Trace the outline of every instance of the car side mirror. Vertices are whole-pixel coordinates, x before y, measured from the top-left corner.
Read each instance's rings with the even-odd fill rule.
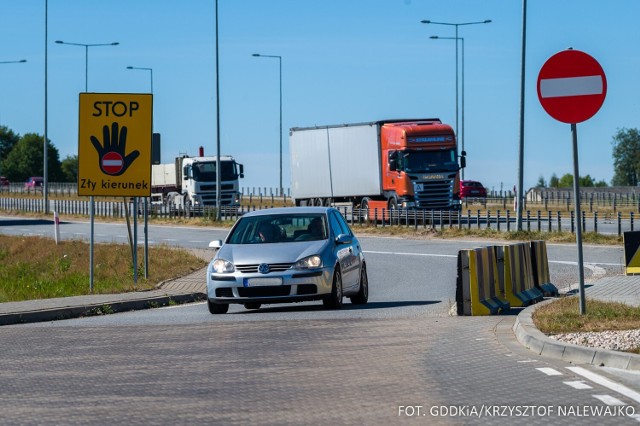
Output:
[[[351,236],[347,234],[339,234],[336,238],[335,240],[336,244],[340,245],[345,244],[351,244],[353,240],[352,236]]]
[[[222,245],[222,241],[220,240],[214,240],[209,243],[209,248],[220,249]]]
[[[464,155],[460,157],[460,168],[465,168],[466,166],[466,158]],[[463,152],[464,154],[464,151]]]

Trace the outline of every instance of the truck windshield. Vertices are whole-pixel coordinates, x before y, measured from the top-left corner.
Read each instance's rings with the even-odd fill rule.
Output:
[[[206,182],[216,182],[216,162],[199,162],[193,164],[192,171],[193,169],[193,177],[195,181]],[[221,161],[221,181],[235,180],[238,176],[236,168],[236,163],[233,161]]]
[[[451,149],[446,150],[424,151],[404,151],[399,153],[403,158],[402,165],[405,172],[412,172],[416,173],[436,171],[457,171],[458,167],[455,150]]]

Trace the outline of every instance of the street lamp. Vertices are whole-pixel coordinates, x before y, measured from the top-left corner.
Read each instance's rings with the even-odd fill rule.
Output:
[[[453,40],[461,40],[462,44],[461,55],[462,59],[461,60],[461,132],[460,136],[461,144],[461,152],[465,152],[465,137],[464,114],[465,110],[464,81],[464,41],[464,37],[449,37],[431,36],[430,39]],[[461,171],[461,177],[464,181],[464,167]]]
[[[483,21],[469,22],[457,23],[439,22],[428,20],[422,20],[421,23],[426,24],[433,24],[440,25],[455,26],[455,30],[456,50],[456,135],[458,135],[458,115],[459,117],[458,108],[458,46],[458,27],[479,24],[484,24],[491,23],[491,20],[488,19]]]
[[[25,59],[21,59],[23,60],[6,61],[0,61],[0,64],[4,64],[19,63],[24,63],[28,61]]]
[[[148,213],[148,208],[147,199],[145,196],[143,205],[144,217],[144,277],[146,280],[148,277]],[[142,70],[150,72],[150,86],[151,94],[153,94],[153,69],[146,67],[138,67],[128,66],[125,68],[132,70]],[[136,206],[135,210],[137,211],[137,197],[136,200]],[[134,221],[134,225],[138,223]]]
[[[106,46],[112,46],[119,45],[119,42],[106,43],[92,44],[76,43],[66,42],[59,40],[54,42],[58,44],[63,44],[76,46],[80,46],[85,48],[85,92],[88,92],[88,53],[89,47]]]
[[[279,155],[279,188],[280,196],[283,196],[283,174],[282,143],[282,57],[275,55],[264,55],[256,53],[251,56],[257,57],[272,58],[277,58],[279,62],[279,81],[280,103],[280,132]]]
[[[138,67],[128,66],[125,68],[132,70],[146,70],[150,72],[150,85],[151,93],[153,93],[153,70],[152,68],[142,67]]]
[[[94,271],[94,219],[95,217],[94,212],[95,204],[94,197],[92,194],[90,197],[90,251],[89,255],[90,269],[90,292],[93,293]],[[114,46],[119,44],[119,42],[105,43],[94,44],[74,43],[58,40],[54,43],[76,46],[80,46],[85,48],[85,93],[88,92],[88,53],[89,47],[108,46]],[[134,265],[138,265],[136,259],[134,259]]]

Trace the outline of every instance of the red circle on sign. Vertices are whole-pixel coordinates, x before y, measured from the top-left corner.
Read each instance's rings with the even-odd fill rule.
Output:
[[[601,107],[606,96],[607,86],[606,77],[603,69],[595,59],[586,53],[576,50],[565,50],[554,55],[546,61],[540,71],[537,82],[537,88],[538,96],[542,106],[549,115],[561,122],[573,124],[581,122],[591,118]]]
[[[122,170],[123,166],[123,157],[119,153],[115,152],[108,152],[103,156],[102,161],[102,168],[105,173],[112,175],[118,174]]]

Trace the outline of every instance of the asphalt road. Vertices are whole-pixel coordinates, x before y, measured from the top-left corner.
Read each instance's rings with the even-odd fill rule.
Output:
[[[210,316],[204,304],[198,304],[40,324],[0,327],[4,371],[0,375],[0,409],[5,424],[84,424],[97,421],[105,423],[186,424],[196,421],[208,424],[401,424],[419,421],[438,424],[637,424],[637,420],[628,416],[640,412],[640,395],[627,392],[620,386],[612,389],[606,379],[614,376],[596,367],[578,369],[568,364],[539,358],[516,342],[511,331],[514,316],[454,317],[448,315],[449,301],[455,297],[455,257],[459,249],[491,244],[477,241],[406,240],[398,238],[361,237],[369,264],[371,302],[363,308],[325,311],[320,304],[276,305],[253,313],[238,307],[226,315]],[[150,241],[200,248],[211,239],[224,237],[225,229],[150,227]],[[586,246],[587,279],[621,271],[622,248]],[[576,282],[575,247],[568,245],[548,245],[552,278],[568,284]],[[50,233],[49,225],[17,223],[9,225],[0,217],[0,233]],[[127,241],[123,225],[96,225],[96,240]],[[63,224],[64,238],[87,238],[87,224]]]

